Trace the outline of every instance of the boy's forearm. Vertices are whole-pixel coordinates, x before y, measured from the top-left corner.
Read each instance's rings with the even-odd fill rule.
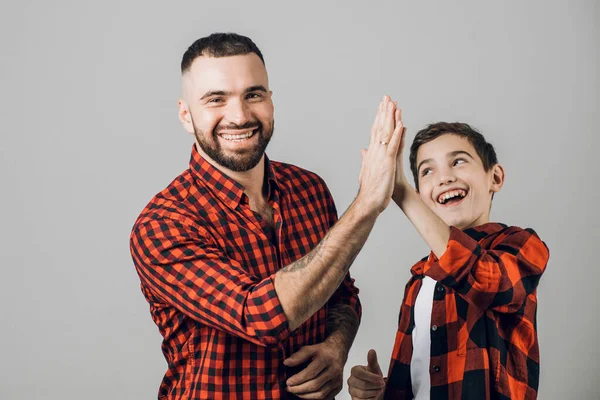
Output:
[[[450,227],[440,218],[422,201],[417,193],[411,188],[407,188],[401,196],[394,193],[393,200],[402,210],[414,226],[436,256],[440,258],[446,250],[450,235]]]
[[[339,286],[346,275],[352,263],[365,243],[378,215],[370,211],[368,207],[363,207],[357,198],[344,215],[313,250],[304,257],[277,272],[275,276],[275,289],[285,314],[288,318],[290,330],[294,330],[324,305]]]

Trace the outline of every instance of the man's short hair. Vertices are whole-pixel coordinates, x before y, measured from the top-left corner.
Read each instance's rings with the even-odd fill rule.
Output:
[[[482,134],[467,124],[458,122],[451,123],[445,122],[438,122],[429,125],[417,133],[410,149],[410,154],[409,161],[415,184],[417,190],[419,190],[417,164],[417,153],[420,146],[433,140],[445,134],[452,134],[466,138],[473,146],[482,161],[484,170],[488,172],[492,167],[498,163],[496,153],[492,144],[488,143]]]
[[[265,64],[263,56],[261,52],[254,42],[250,38],[234,33],[214,33],[208,36],[198,39],[187,49],[183,56],[181,64],[181,70],[182,74],[187,72],[196,58],[202,56],[217,57],[215,58],[255,53],[261,60]]]

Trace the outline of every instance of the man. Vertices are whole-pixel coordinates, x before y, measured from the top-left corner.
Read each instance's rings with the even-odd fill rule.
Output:
[[[361,310],[356,289],[347,271],[365,242],[378,216],[389,204],[392,194],[401,129],[400,112],[387,96],[380,105],[372,131],[370,149],[364,153],[358,196],[338,222],[333,201],[324,182],[315,174],[291,165],[271,161],[263,154],[273,133],[273,107],[266,69],[261,52],[250,39],[234,34],[213,34],[194,43],[185,53],[182,62],[182,97],[179,102],[179,117],[184,128],[196,138],[189,167],[165,189],[154,197],[135,222],[131,237],[131,253],[153,318],[164,338],[162,350],[169,366],[160,388],[159,399],[245,398],[276,399],[286,397],[312,399],[331,398],[341,390],[343,367],[358,327]]]

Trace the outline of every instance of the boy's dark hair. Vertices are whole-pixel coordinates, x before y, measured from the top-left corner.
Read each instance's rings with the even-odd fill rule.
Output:
[[[217,57],[215,58],[255,53],[265,65],[263,56],[261,52],[255,44],[250,38],[234,33],[214,33],[208,36],[198,39],[187,49],[183,56],[181,64],[181,71],[183,75],[191,66],[193,62],[197,57],[204,56]]]
[[[417,164],[417,153],[420,146],[431,141],[444,134],[454,134],[466,138],[473,146],[482,161],[484,170],[488,172],[492,167],[498,163],[496,153],[492,145],[486,141],[483,135],[467,124],[456,122],[452,123],[444,122],[438,122],[429,125],[417,133],[410,149],[410,154],[409,161],[415,184],[417,190],[419,190]]]

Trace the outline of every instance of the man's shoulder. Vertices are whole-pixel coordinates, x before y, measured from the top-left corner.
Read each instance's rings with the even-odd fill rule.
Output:
[[[306,186],[314,186],[327,188],[325,181],[317,173],[295,165],[278,161],[270,161],[273,172],[278,182],[279,183],[289,187]]]
[[[190,189],[194,186],[194,181],[188,168],[170,182],[164,189],[154,195],[142,211],[137,219],[135,225],[143,224],[148,221],[164,218],[179,219],[184,219],[190,212]]]

